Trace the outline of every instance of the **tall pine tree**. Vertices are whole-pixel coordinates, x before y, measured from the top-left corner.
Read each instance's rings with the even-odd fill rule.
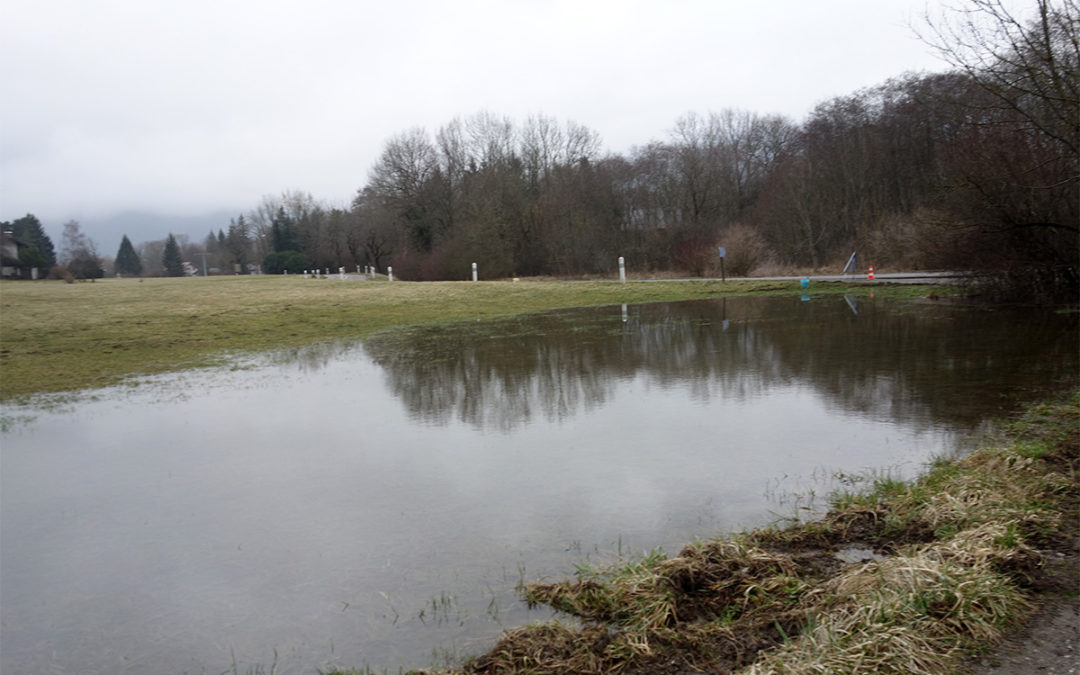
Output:
[[[274,252],[295,251],[299,251],[300,247],[297,238],[295,223],[286,213],[283,207],[279,207],[277,212],[272,221],[271,238],[272,247]]]
[[[184,270],[181,253],[178,245],[174,236],[170,233],[165,243],[162,258],[164,270],[166,276],[184,276]]]
[[[0,224],[5,229],[9,229],[14,234],[15,238],[36,249],[44,262],[39,266],[47,268],[56,264],[56,258],[54,246],[50,238],[45,232],[41,223],[32,213],[27,215],[12,222]]]
[[[142,262],[126,234],[123,237],[115,258],[114,267],[116,274],[138,276],[142,274]]]

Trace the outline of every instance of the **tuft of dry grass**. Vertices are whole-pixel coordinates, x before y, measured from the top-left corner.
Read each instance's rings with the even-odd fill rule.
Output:
[[[1030,605],[1012,580],[994,570],[995,553],[1014,558],[1022,554],[1016,551],[1001,551],[985,539],[991,532],[972,533],[965,541],[979,544],[982,551],[970,557],[964,549],[951,546],[922,546],[884,560],[851,568],[823,586],[811,599],[819,607],[807,613],[807,628],[794,640],[769,652],[743,672],[747,675],[764,675],[826,673],[946,673],[966,654],[997,642],[1006,630],[1014,625]]]
[[[769,552],[737,540],[716,540],[686,547],[678,556],[669,559],[657,552],[618,567],[598,569],[579,567],[576,581],[551,584],[529,584],[525,589],[525,599],[532,605],[545,604],[584,619],[606,622],[645,633],[684,622],[721,619],[729,621],[749,610],[780,602],[799,592],[803,584],[795,577],[796,565],[788,555]]]

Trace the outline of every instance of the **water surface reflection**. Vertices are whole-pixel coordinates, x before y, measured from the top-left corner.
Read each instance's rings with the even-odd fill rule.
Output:
[[[518,320],[388,334],[363,346],[333,344],[271,355],[243,368],[156,378],[152,386],[101,391],[63,410],[45,411],[0,433],[0,605],[3,672],[219,672],[231,666],[278,663],[277,672],[308,672],[332,666],[423,667],[441,654],[480,650],[500,630],[535,618],[516,599],[512,589],[522,576],[563,575],[579,557],[681,545],[691,538],[762,522],[811,492],[828,490],[830,474],[875,468],[910,474],[990,416],[1078,371],[1075,316],[860,302],[857,315],[842,298],[801,302],[796,298],[736,300],[628,307],[566,312]],[[6,406],[3,416],[18,420],[25,411]]]
[[[553,422],[604,403],[623,383],[640,376],[645,387],[684,387],[695,402],[752,398],[792,384],[809,387],[845,412],[922,425],[944,423],[969,427],[982,421],[995,407],[1003,411],[1060,379],[1075,374],[1076,319],[1039,310],[1000,310],[834,298],[809,303],[772,297],[727,299],[557,312],[521,321],[422,329],[383,335],[365,345],[366,352],[386,370],[390,389],[406,403],[412,417],[430,423],[444,423],[452,417],[479,427],[510,430],[535,418]]]

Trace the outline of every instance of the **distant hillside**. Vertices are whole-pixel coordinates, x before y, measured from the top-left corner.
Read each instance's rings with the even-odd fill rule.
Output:
[[[136,247],[142,242],[165,239],[169,233],[179,236],[186,235],[193,241],[200,241],[212,230],[227,229],[230,218],[235,218],[242,210],[236,212],[220,211],[196,215],[168,215],[148,212],[128,211],[105,217],[78,218],[82,231],[94,241],[99,255],[112,257],[116,254],[122,237],[126,234]],[[44,225],[56,248],[60,248],[63,222],[49,222]]]

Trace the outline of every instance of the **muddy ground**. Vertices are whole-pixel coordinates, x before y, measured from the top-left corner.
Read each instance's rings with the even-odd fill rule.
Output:
[[[1040,606],[1025,624],[1024,629],[1008,638],[998,647],[989,653],[972,661],[970,668],[973,675],[1053,675],[1080,674],[1080,539],[1067,551],[1050,552],[1036,600]]]

